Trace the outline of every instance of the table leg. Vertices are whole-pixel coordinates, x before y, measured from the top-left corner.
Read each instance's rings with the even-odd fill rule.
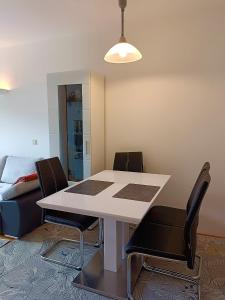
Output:
[[[125,247],[129,238],[129,224],[118,222],[111,218],[104,218],[104,250],[100,249],[74,280],[73,283],[76,287],[85,289],[92,292],[108,297],[115,300],[127,300],[127,281],[126,258]],[[135,271],[137,271],[137,266],[135,266]],[[139,271],[134,273],[139,274],[140,268]],[[135,265],[136,261],[134,261]]]
[[[122,249],[122,258],[123,260],[126,259],[126,255],[125,248],[130,238],[129,231],[129,224],[127,223],[121,223],[122,227],[122,245],[121,243]]]
[[[114,272],[117,272],[120,267],[122,263],[122,261],[125,257],[125,248],[127,241],[128,243],[129,235],[129,229],[128,224],[119,222],[111,218],[105,218],[104,221],[104,269],[107,270]]]

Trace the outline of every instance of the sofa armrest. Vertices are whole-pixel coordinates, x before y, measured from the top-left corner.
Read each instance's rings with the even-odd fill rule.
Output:
[[[3,200],[10,200],[17,199],[18,197],[40,188],[39,181],[37,178],[36,180],[34,180],[26,182],[19,182],[15,184],[12,185],[4,191],[1,195]]]
[[[40,188],[33,191],[17,197],[13,199],[0,201],[1,225],[1,230],[3,234],[15,237],[20,237],[25,234],[31,231],[37,227],[41,224],[42,214],[42,209],[35,203],[42,198],[41,192]]]

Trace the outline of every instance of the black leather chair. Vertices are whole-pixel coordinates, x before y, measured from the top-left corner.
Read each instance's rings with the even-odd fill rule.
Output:
[[[116,152],[115,155],[113,167],[113,170],[122,171],[139,172],[143,172],[143,157],[142,152]]]
[[[151,208],[148,214],[148,216],[152,223],[156,223],[158,224],[176,226],[180,227],[184,227],[185,225],[186,218],[188,214],[191,204],[192,198],[192,194],[191,194],[187,203],[186,208],[187,209],[180,209],[172,207],[164,206],[155,206]],[[210,171],[210,164],[209,162],[205,162],[199,174],[195,183],[195,187],[197,185],[202,172],[206,170]],[[195,190],[193,187],[193,191]]]
[[[191,276],[147,265],[144,261],[143,266],[146,270],[155,272],[181,279],[192,283],[198,285],[198,293],[200,299],[200,290],[199,283],[201,264],[201,258],[196,255],[197,233],[200,206],[207,190],[211,179],[208,169],[204,169],[201,173],[192,191],[189,201],[188,212],[184,227],[172,226],[152,223],[147,213],[137,228],[130,240],[126,248],[126,253],[128,254],[127,269],[127,290],[129,299],[133,299],[132,294],[131,266],[133,256],[140,256],[144,258],[155,257],[172,261],[182,261],[187,263],[187,267],[192,270],[194,269],[196,257],[198,257],[199,263],[197,275]]]
[[[80,265],[76,266],[51,259],[47,255],[52,249],[52,247],[48,249],[41,255],[43,259],[70,267],[72,267],[78,270],[82,268],[84,261],[84,247],[83,232],[90,227],[93,223],[97,221],[98,219],[94,217],[71,213],[67,212],[45,209],[43,219],[45,222],[50,223],[61,225],[74,228],[78,230],[80,234]],[[62,166],[58,157],[54,157],[36,162],[36,167],[40,183],[43,198],[48,196],[61,190],[69,186],[64,172]],[[64,241],[68,241],[77,243],[79,241],[64,239]],[[101,242],[99,240],[94,246],[100,246]],[[62,241],[61,240],[54,244],[54,247]]]

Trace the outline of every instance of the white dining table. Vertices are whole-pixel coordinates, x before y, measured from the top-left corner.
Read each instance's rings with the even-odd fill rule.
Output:
[[[84,180],[108,181],[113,183],[95,196],[65,192],[65,190],[60,191],[37,202],[42,208],[62,211],[92,216],[104,219],[104,250],[100,250],[84,268],[74,280],[74,285],[81,288],[115,299],[126,299],[126,269],[125,262],[126,260],[125,247],[129,239],[129,224],[139,224],[146,213],[153,204],[160,193],[170,178],[170,175],[130,172],[106,170]],[[160,187],[150,201],[141,201],[112,197],[129,184],[145,185],[149,186]],[[74,186],[81,184],[78,181]]]

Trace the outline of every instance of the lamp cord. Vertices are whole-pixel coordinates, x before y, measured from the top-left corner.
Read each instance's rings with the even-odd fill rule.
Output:
[[[121,40],[125,40],[124,29],[124,17],[125,9],[127,4],[127,0],[119,0],[119,6],[121,9]]]
[[[124,13],[125,9],[121,9],[121,37],[124,37]]]

